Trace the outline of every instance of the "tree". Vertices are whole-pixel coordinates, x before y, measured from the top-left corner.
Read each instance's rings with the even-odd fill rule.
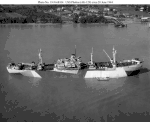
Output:
[[[82,23],[87,23],[86,17],[81,17],[79,21]]]
[[[78,23],[79,16],[76,14],[74,14],[73,17],[73,21],[74,23]]]
[[[92,16],[86,16],[86,19],[87,23],[93,23],[93,19]]]

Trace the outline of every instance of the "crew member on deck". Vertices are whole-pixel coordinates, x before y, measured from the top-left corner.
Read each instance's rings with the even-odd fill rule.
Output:
[[[73,53],[70,58],[71,61],[75,62],[75,55]]]
[[[31,69],[36,69],[35,62],[33,60],[31,64]]]

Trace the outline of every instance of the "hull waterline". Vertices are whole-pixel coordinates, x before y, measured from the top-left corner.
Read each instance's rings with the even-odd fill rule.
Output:
[[[59,70],[55,68],[51,71],[58,72],[67,73],[74,74],[78,74],[78,71],[80,71],[75,69],[73,70]]]

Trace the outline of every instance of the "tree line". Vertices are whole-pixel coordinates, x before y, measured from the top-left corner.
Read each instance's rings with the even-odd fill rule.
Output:
[[[108,22],[107,19],[104,18],[104,16],[102,16],[90,15],[80,16],[76,14],[75,14],[73,18],[73,22],[76,23],[84,23],[82,24],[89,23],[107,23]]]
[[[0,5],[1,10],[0,8],[0,14],[2,14],[6,16],[4,17],[0,17],[0,23],[38,23],[36,22],[45,23],[49,23],[47,22],[54,23],[62,23],[61,17],[59,16],[57,16],[51,13],[45,13],[42,11],[38,12],[40,11],[37,11],[41,9],[37,9],[36,6],[27,7],[23,6],[11,7],[1,7]],[[13,13],[15,13],[16,13],[20,15],[21,16],[13,15]],[[12,16],[7,16],[6,13],[8,13]]]
[[[4,6],[0,5],[0,14],[3,13],[1,14],[5,15],[5,13],[9,13],[11,16],[0,17],[0,23],[33,23],[61,23],[63,22],[61,16],[62,15],[58,16],[52,13],[45,13],[44,10],[49,10],[50,8],[55,9],[57,9],[58,6],[56,5],[52,6],[52,5],[45,6],[39,5],[18,5],[12,6],[14,5]],[[101,15],[102,16],[92,15],[94,14],[88,15],[87,13],[81,12],[79,13],[81,14],[73,14],[73,19],[71,20],[75,23],[105,23],[108,21]],[[19,14],[19,16],[15,15],[12,14],[15,13]]]

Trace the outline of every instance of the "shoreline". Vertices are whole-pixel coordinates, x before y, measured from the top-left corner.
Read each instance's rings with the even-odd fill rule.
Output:
[[[56,25],[60,24],[61,25],[63,23],[7,23],[1,24],[0,22],[0,25]]]
[[[66,23],[26,23],[26,24],[23,23],[6,23],[6,24],[0,24],[0,25],[64,25],[64,24],[83,24],[84,26],[85,24],[105,24],[105,23],[71,23],[69,22],[68,23],[66,22]],[[107,23],[106,24],[107,24]]]
[[[101,25],[114,24],[112,23],[100,23],[102,22],[98,23],[79,23],[69,22],[65,22],[63,23],[0,23],[0,26],[4,26],[17,25],[26,25],[24,26],[29,25],[34,25],[32,26],[36,25],[34,26],[43,25],[61,25],[70,24],[74,24],[79,25],[77,24],[86,25]],[[125,20],[124,21],[120,21],[126,24],[129,22],[130,24],[130,22],[135,23],[141,23],[140,19],[134,18],[125,18]]]

